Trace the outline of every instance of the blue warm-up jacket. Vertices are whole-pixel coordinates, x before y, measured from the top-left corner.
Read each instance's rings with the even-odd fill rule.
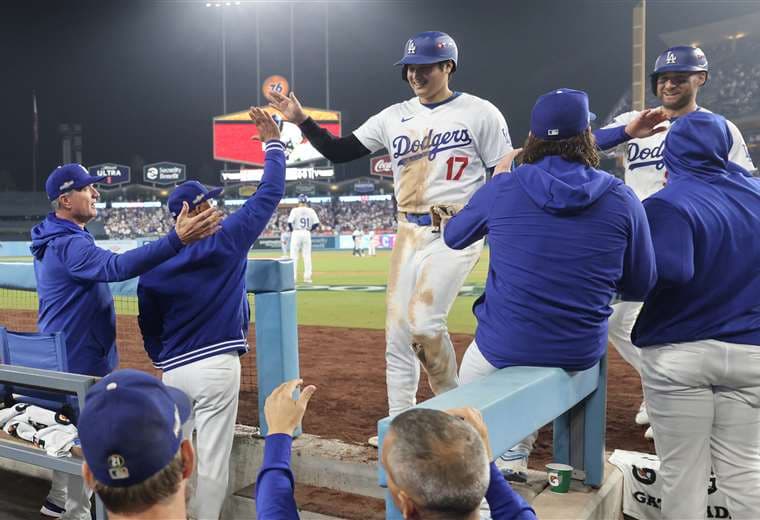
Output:
[[[155,367],[165,371],[222,353],[236,351],[242,354],[248,351],[246,339],[249,321],[249,308],[246,295],[244,278],[248,251],[265,227],[284,193],[285,175],[284,145],[279,141],[268,141],[266,145],[264,173],[256,191],[241,208],[230,215],[222,222],[220,231],[207,239],[189,245],[177,256],[141,276],[138,285],[139,322],[146,350]]]
[[[72,222],[57,217],[51,212],[46,219],[32,229],[32,251],[39,301],[38,326],[40,333],[65,332],[69,372],[105,377],[118,365],[118,354],[115,343],[115,313],[112,295],[107,283],[133,278],[175,255],[184,247],[174,230],[162,239],[121,254],[114,253],[96,246],[91,233]]]
[[[740,166],[727,160],[733,141],[724,118],[716,114],[699,111],[679,118],[671,127],[665,141],[664,160],[668,176],[667,186],[644,201],[656,254],[659,279],[656,286],[646,300],[633,330],[632,341],[639,347],[711,339],[744,344],[760,345],[760,182]]]
[[[485,291],[472,308],[477,319],[476,342],[484,357],[497,368],[519,365],[560,367],[569,370],[582,370],[594,365],[607,349],[607,319],[611,312],[610,303],[617,291],[627,300],[642,300],[655,283],[656,275],[652,244],[643,208],[631,189],[609,174],[557,156],[548,156],[533,164],[521,165],[511,173],[499,174],[477,191],[465,208],[448,222],[444,229],[444,240],[450,248],[461,249],[488,234],[490,258]]]

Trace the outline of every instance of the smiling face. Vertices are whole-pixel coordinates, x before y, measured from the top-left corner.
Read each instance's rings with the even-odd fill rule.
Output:
[[[62,194],[59,198],[60,216],[74,222],[82,227],[94,219],[97,215],[97,211],[95,204],[99,198],[99,193],[92,184],[79,189],[75,189]]]
[[[696,98],[698,90],[706,81],[706,72],[666,72],[657,76],[657,97],[661,100],[663,107],[669,110],[677,112],[682,110],[692,104],[696,105]]]
[[[440,101],[451,95],[448,86],[449,76],[452,69],[452,61],[447,61],[442,63],[426,64],[414,64],[406,65],[406,77],[409,84],[415,95],[417,95],[423,103],[428,103]],[[443,99],[437,99],[441,97],[443,95]]]

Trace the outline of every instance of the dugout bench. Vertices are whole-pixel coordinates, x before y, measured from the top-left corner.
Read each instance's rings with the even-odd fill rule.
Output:
[[[553,421],[553,439],[554,461],[574,466],[573,477],[594,488],[600,488],[603,478],[606,412],[607,359],[606,354],[598,364],[584,371],[570,372],[557,368],[527,367],[510,367],[499,370],[482,379],[449,391],[417,405],[418,408],[441,410],[459,407],[472,407],[480,410],[488,430],[492,452],[496,456],[505,452],[526,436]],[[386,490],[386,519],[395,520],[403,518]],[[378,432],[380,451],[391,420],[390,416],[378,421]],[[378,463],[379,486],[388,488],[382,464]]]
[[[99,379],[95,377],[5,364],[0,363],[0,383],[30,389],[56,392],[76,395],[80,411],[84,405],[87,390]],[[74,475],[81,476],[83,459],[76,457],[70,457],[60,458],[47,455],[43,449],[35,447],[25,442],[0,438],[0,457],[14,460],[41,467]],[[96,519],[103,520],[107,518],[102,502],[96,496]]]

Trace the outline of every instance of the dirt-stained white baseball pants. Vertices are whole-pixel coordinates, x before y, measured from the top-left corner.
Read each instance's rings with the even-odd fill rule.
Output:
[[[662,480],[662,518],[666,520],[705,519],[707,510],[707,487],[711,466],[714,470],[718,487],[725,496],[727,506],[734,520],[760,519],[760,346],[736,344],[713,340],[689,342],[642,348],[642,372],[648,412],[661,465],[658,475]]]
[[[296,230],[292,232],[290,242],[290,256],[294,264],[294,278],[297,282],[298,274],[299,253],[303,255],[304,265],[304,270],[303,281],[312,281],[311,235],[310,231],[302,230]]]
[[[197,485],[189,505],[189,516],[194,519],[205,520],[215,520],[219,518],[223,503],[228,493],[229,461],[233,443],[240,386],[240,360],[237,352],[221,354],[173,369],[163,374],[163,381],[166,385],[178,388],[187,394],[193,405],[193,414],[183,430],[192,431],[193,426],[196,432],[197,474]]]
[[[434,232],[432,226],[418,226],[399,219],[396,241],[392,252],[386,299],[386,379],[390,415],[395,415],[415,405],[420,375],[420,361],[426,370],[433,392],[439,394],[458,385],[456,358],[447,327],[448,313],[465,280],[477,262],[483,249],[483,239],[463,250],[452,250],[445,245],[440,233]]]

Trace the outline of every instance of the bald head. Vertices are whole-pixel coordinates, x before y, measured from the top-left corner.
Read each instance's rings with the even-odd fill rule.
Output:
[[[383,445],[383,463],[390,479],[396,487],[412,500],[419,511],[429,513],[439,518],[465,518],[478,508],[489,484],[489,473],[487,452],[477,431],[463,420],[440,411],[424,409],[413,409],[398,415],[392,422]]]

